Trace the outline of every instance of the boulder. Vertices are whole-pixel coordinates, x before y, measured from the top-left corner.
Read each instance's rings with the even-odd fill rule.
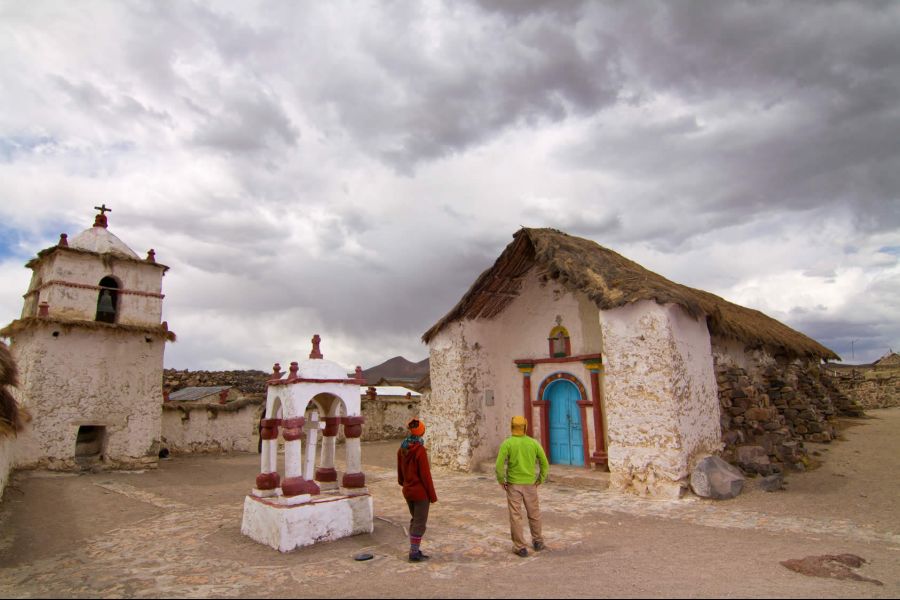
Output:
[[[772,492],[783,489],[784,480],[783,479],[783,475],[779,474],[773,474],[760,479],[758,484],[759,488],[767,492]]]
[[[707,456],[700,461],[693,471],[690,479],[691,487],[695,494],[701,497],[719,500],[734,498],[741,493],[745,480],[740,470],[718,457],[714,456]]]

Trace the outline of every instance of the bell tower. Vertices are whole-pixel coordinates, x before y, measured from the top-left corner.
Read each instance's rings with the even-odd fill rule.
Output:
[[[0,330],[0,336],[11,338],[10,348],[21,372],[17,398],[33,417],[18,439],[14,466],[62,469],[151,467],[157,465],[160,430],[164,343],[175,339],[162,320],[162,279],[168,267],[156,262],[153,249],[142,259],[109,230],[107,213],[112,211],[102,204],[92,226],[71,239],[63,233],[56,245],[42,250],[25,265],[33,271],[20,318]]]

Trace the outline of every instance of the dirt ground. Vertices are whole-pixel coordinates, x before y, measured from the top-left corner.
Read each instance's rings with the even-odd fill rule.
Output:
[[[363,444],[363,460],[376,511],[375,532],[281,554],[240,534],[243,499],[259,471],[256,454],[178,457],[161,462],[160,469],[139,473],[58,474],[41,472],[17,473],[0,503],[0,596],[5,597],[474,597],[849,597],[900,598],[900,408],[870,411],[867,419],[843,420],[843,441],[807,445],[821,466],[808,472],[788,474],[786,490],[767,494],[751,483],[736,500],[717,502],[692,497],[679,501],[650,501],[557,481],[540,487],[547,550],[524,559],[511,554],[504,495],[490,476],[435,472],[439,502],[433,507],[422,548],[433,557],[427,564],[406,562],[408,514],[392,471],[396,442]],[[883,583],[802,575],[779,563],[813,556],[855,554],[868,562],[846,572]],[[359,563],[352,558],[365,551],[375,559]]]

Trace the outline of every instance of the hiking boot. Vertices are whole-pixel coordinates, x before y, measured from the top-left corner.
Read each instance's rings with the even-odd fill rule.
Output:
[[[420,550],[415,552],[411,552],[409,555],[409,562],[419,562],[424,561],[430,559],[430,556],[426,555]]]
[[[514,551],[515,554],[521,557],[527,557],[528,553],[527,548],[521,548],[521,549]]]
[[[541,551],[545,549],[546,547],[543,541],[534,541],[533,544],[533,549],[536,551]]]

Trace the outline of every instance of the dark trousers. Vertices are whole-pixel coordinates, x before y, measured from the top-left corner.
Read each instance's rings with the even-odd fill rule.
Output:
[[[417,501],[407,500],[407,504],[411,515],[409,530],[410,536],[422,537],[426,531],[426,527],[430,505],[429,500],[425,500]]]

